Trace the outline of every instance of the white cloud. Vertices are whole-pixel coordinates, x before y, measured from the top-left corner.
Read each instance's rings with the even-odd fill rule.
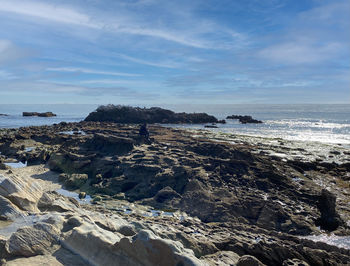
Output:
[[[143,76],[139,74],[128,73],[114,72],[106,71],[102,71],[90,69],[83,68],[65,67],[60,67],[58,68],[49,68],[45,69],[48,71],[63,72],[65,72],[81,73],[90,74],[106,75],[117,76],[125,76],[130,77]]]
[[[0,54],[4,53],[6,50],[10,48],[11,44],[11,42],[7,40],[0,40]]]
[[[17,80],[15,81],[4,81],[0,82],[1,91],[2,90],[7,92],[11,91],[11,93],[16,92],[24,92],[28,93],[33,92],[54,93],[61,92],[76,93],[84,91],[86,89],[83,87],[66,84],[57,84],[48,82],[44,82],[32,80]]]
[[[0,80],[9,80],[16,79],[17,77],[11,73],[7,71],[3,70],[0,70]]]
[[[200,35],[209,33],[216,35],[222,35],[236,41],[235,44],[243,38],[242,35],[230,29],[225,29],[212,23],[206,22],[201,23],[194,18],[190,18],[188,22],[194,27],[184,27],[177,29],[174,25],[172,28],[159,26],[155,26],[146,21],[141,21],[138,16],[125,10],[118,10],[117,14],[102,17],[94,14],[93,16],[70,7],[57,5],[50,3],[29,1],[11,0],[2,0],[0,3],[0,12],[5,12],[24,16],[28,16],[40,19],[44,19],[53,22],[76,26],[81,26],[103,31],[110,32],[117,34],[126,34],[150,37],[168,41],[195,48],[216,49],[227,49],[231,47],[226,44],[210,41]]]
[[[8,0],[2,0],[0,3],[0,11],[5,12],[15,13],[20,15],[31,16],[56,22],[72,24],[91,27],[96,28],[98,25],[90,22],[90,17],[87,15],[74,10],[69,8],[61,7],[55,5],[37,2],[28,1]]]
[[[101,86],[105,86],[114,85],[123,86],[142,87],[152,87],[153,89],[162,86],[159,82],[155,81],[147,80],[123,80],[117,79],[119,80],[107,79],[95,79],[93,80],[85,80],[78,83],[82,84],[89,85],[91,84]]]
[[[282,63],[302,64],[305,63],[316,63],[331,59],[338,56],[339,51],[343,50],[343,45],[336,43],[329,43],[325,45],[321,46],[317,44],[312,44],[301,42],[291,42],[287,43],[283,43],[265,48],[259,52],[260,56],[266,59]]]
[[[11,62],[16,60],[22,57],[25,57],[28,53],[28,52],[15,46],[13,43],[7,40],[1,40],[0,38],[0,65],[1,65],[7,62]]]
[[[136,63],[146,65],[157,67],[166,68],[178,68],[183,67],[182,65],[176,62],[155,62],[137,58],[130,56],[122,54],[117,54],[120,58]]]

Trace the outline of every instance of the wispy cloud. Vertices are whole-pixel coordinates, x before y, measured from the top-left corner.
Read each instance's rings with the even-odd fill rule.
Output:
[[[4,40],[0,39],[0,65],[4,64],[5,63],[12,63],[12,62],[24,57],[25,57],[28,55],[28,51],[25,50],[15,46],[12,42],[8,40]]]
[[[284,30],[265,38],[269,41],[268,46],[262,49],[258,52],[258,56],[268,60],[282,64],[315,64],[335,62],[340,62],[342,58],[349,57],[350,53],[349,47],[350,35],[346,32],[350,25],[349,13],[350,5],[350,1],[331,1],[331,2],[302,12],[297,15]]]
[[[150,100],[149,94],[159,95],[168,100],[174,96],[175,101],[204,101],[231,102],[253,99],[267,102],[270,97],[293,100],[292,91],[296,90],[302,96],[302,90],[308,91],[308,96],[330,87],[340,93],[333,95],[345,95],[350,87],[349,12],[350,4],[348,0],[305,1],[301,3],[291,0],[277,0],[221,1],[217,2],[198,0],[163,1],[159,0],[91,0],[87,1],[81,0],[0,0],[0,95],[21,95],[52,97],[84,99],[89,96],[109,100],[109,95],[126,99],[128,94]],[[5,97],[0,97],[0,101],[6,102]]]
[[[91,22],[89,16],[70,8],[62,7],[57,5],[38,2],[30,1],[7,0],[3,0],[0,4],[0,12],[8,12],[15,13],[21,15],[30,16],[34,17],[48,20],[56,22],[90,27],[97,28],[101,26]]]
[[[295,64],[316,63],[322,62],[333,58],[339,56],[339,52],[346,49],[343,44],[337,43],[330,43],[322,45],[300,41],[296,42],[284,43],[273,46],[268,47],[260,51],[259,54],[262,57],[266,59],[278,62],[282,64],[289,63]]]
[[[166,68],[178,68],[183,67],[183,65],[179,63],[175,62],[155,62],[137,58],[130,56],[122,54],[117,54],[117,56],[125,60],[136,63],[146,65],[157,67]]]
[[[9,80],[16,79],[17,77],[11,73],[7,71],[3,70],[0,70],[0,80]]]
[[[125,86],[135,88],[142,88],[140,89],[148,88],[152,88],[153,90],[162,88],[163,86],[159,82],[151,80],[126,80],[120,79],[116,80],[112,79],[93,79],[89,80],[85,80],[78,82],[83,86],[88,86],[92,85],[93,86],[106,87],[121,86]]]
[[[88,86],[76,85],[52,82],[48,81],[42,81],[26,80],[10,82],[0,80],[0,85],[3,90],[0,90],[0,94],[8,94],[8,92],[14,92],[14,91],[18,94],[23,94],[27,95],[34,94],[43,94],[48,95],[54,98],[55,97],[62,94],[68,95],[89,96],[102,96],[106,95],[114,97],[117,96],[122,97],[126,99],[139,97],[144,98],[148,98],[155,97],[155,94],[149,92],[145,92],[123,86],[102,87],[100,86]]]
[[[142,36],[155,38],[168,41],[195,48],[214,49],[227,49],[227,45],[209,40],[206,38],[201,38],[199,35],[210,33],[215,35],[219,34],[231,39],[241,40],[242,34],[216,26],[213,28],[213,23],[208,23],[197,29],[188,28],[186,29],[178,29],[149,25],[145,23],[141,23],[130,13],[126,16],[121,12],[114,17],[103,17],[92,16],[82,11],[79,11],[71,7],[66,7],[42,2],[9,0],[3,0],[0,4],[0,12],[7,12],[17,14],[23,16],[28,16],[47,20],[53,22],[86,27],[93,29],[100,30],[117,34],[125,34]]]
[[[142,76],[141,74],[127,73],[118,72],[102,71],[91,69],[82,68],[68,67],[59,67],[57,68],[49,68],[45,69],[48,71],[63,72],[81,73],[88,74],[105,75],[114,76],[118,76],[135,77]]]

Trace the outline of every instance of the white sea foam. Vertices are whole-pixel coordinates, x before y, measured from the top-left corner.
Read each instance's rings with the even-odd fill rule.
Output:
[[[311,240],[317,242],[323,242],[327,244],[339,247],[339,248],[350,249],[350,236],[337,236],[333,234],[329,235],[325,234],[322,234],[318,235],[314,235],[303,237],[303,238]]]

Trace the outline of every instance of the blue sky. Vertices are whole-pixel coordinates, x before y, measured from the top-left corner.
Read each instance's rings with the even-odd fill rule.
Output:
[[[192,0],[163,1],[155,0],[53,0],[49,1],[19,0],[0,0],[0,103],[94,103],[98,104],[113,103],[119,104],[230,103],[350,103],[350,0]]]

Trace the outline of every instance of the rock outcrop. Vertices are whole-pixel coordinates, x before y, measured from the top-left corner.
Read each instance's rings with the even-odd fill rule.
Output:
[[[209,115],[205,113],[175,113],[175,112],[157,107],[146,108],[142,108],[125,106],[119,106],[109,105],[107,106],[101,106],[95,111],[89,114],[85,119],[85,121],[92,121],[124,123],[128,124],[131,123],[137,123],[135,124],[146,123],[150,124],[157,123],[169,124],[188,123],[192,124],[207,123],[214,123],[219,121],[213,116]]]
[[[23,112],[22,115],[25,116],[31,116],[46,117],[50,117],[57,116],[57,115],[51,112],[41,112],[43,113],[37,112]]]
[[[262,121],[258,120],[252,118],[252,116],[244,115],[246,116],[238,115],[230,115],[232,116],[227,116],[226,119],[238,119],[240,123],[244,124],[251,123],[263,123]]]
[[[327,190],[323,189],[319,197],[318,205],[319,211],[320,209],[321,216],[316,222],[317,225],[321,226],[321,228],[325,230],[332,231],[336,230],[343,222],[336,210],[336,196]]]

